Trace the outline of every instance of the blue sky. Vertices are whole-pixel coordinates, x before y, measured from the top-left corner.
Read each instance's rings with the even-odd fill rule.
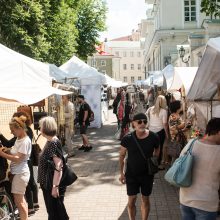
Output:
[[[100,40],[102,41],[106,38],[109,40],[115,38],[128,35],[131,34],[132,29],[137,29],[138,22],[139,24],[141,20],[142,19],[146,18],[146,13],[147,5],[144,0],[106,0],[108,9],[109,9],[107,16],[107,21],[106,21],[108,29],[106,32],[101,33]]]

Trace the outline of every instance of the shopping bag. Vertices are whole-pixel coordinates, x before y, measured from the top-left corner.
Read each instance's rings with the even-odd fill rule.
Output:
[[[172,166],[170,168],[166,173],[165,176],[165,180],[171,184],[178,187],[189,187],[192,183],[192,172],[194,157],[192,153],[192,151],[193,145],[196,139],[193,139],[189,147],[185,154],[176,159]]]

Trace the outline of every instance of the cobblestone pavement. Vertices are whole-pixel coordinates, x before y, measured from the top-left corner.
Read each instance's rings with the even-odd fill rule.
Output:
[[[115,116],[110,111],[110,118],[101,129],[88,129],[89,137],[93,146],[93,150],[90,152],[86,152],[76,151],[76,156],[69,159],[69,162],[73,167],[79,178],[76,183],[69,187],[66,194],[65,201],[66,208],[71,220],[128,220],[127,210],[126,207],[127,199],[125,185],[120,184],[119,179],[119,165],[118,161],[119,155],[119,141],[115,140],[114,135],[116,128]],[[151,203],[150,220],[176,220],[180,219],[179,205],[178,200],[178,189],[169,185],[169,184],[164,181],[164,172],[160,171],[155,177],[153,192],[150,199]],[[39,189],[40,210],[36,212],[37,213],[28,219],[32,220],[47,220],[47,215],[41,191]],[[141,220],[140,211],[140,198],[138,198],[137,209],[137,220]],[[76,145],[80,145],[80,139],[77,133],[75,143]]]

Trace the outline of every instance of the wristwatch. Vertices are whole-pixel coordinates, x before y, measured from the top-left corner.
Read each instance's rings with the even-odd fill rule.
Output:
[[[53,188],[58,188],[60,186],[58,185],[53,185]]]

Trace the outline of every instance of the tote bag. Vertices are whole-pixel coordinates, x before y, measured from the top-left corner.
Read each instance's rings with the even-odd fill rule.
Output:
[[[171,167],[166,173],[165,176],[165,180],[171,184],[178,187],[187,187],[191,186],[192,182],[192,177],[193,159],[192,151],[193,145],[196,139],[193,139],[189,147],[185,154],[176,159],[172,166]]]

